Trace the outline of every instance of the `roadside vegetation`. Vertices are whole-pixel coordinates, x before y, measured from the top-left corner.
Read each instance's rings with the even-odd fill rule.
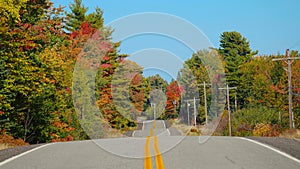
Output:
[[[83,95],[71,95],[75,91],[79,92],[84,88],[72,88],[72,83],[82,83],[86,80],[83,73],[79,81],[72,82],[73,72],[78,56],[85,56],[89,54],[84,50],[86,42],[96,34],[102,41],[97,41],[96,45],[108,50],[100,61],[94,89],[96,97],[92,104],[97,105],[102,114],[102,119],[93,119],[101,123],[101,131],[97,131],[97,137],[101,138],[110,137],[119,137],[130,130],[136,129],[137,125],[136,117],[147,116],[149,120],[153,118],[150,92],[155,89],[163,91],[166,96],[166,103],[158,104],[155,108],[159,110],[166,109],[156,118],[172,120],[175,126],[185,133],[192,135],[201,135],[201,128],[205,123],[205,111],[203,87],[197,84],[212,83],[220,77],[226,77],[226,84],[238,89],[230,94],[230,103],[232,111],[232,132],[234,136],[266,136],[299,137],[300,121],[300,61],[295,61],[292,65],[293,106],[295,129],[289,129],[287,75],[285,70],[286,62],[272,62],[273,58],[286,57],[280,54],[267,56],[260,56],[256,50],[252,50],[249,41],[238,32],[223,32],[220,36],[220,47],[209,50],[200,50],[192,55],[185,63],[178,75],[178,79],[167,82],[159,75],[144,77],[142,67],[135,63],[127,60],[128,55],[119,52],[120,42],[112,42],[111,37],[113,30],[104,26],[103,11],[99,8],[88,14],[87,8],[83,6],[81,0],[74,0],[68,13],[62,7],[54,8],[52,1],[42,0],[9,0],[0,2],[0,143],[2,147],[7,147],[39,143],[90,139],[85,130],[93,130],[93,126],[84,130],[79,121],[84,118],[75,111],[84,107],[85,101]],[[113,75],[121,67],[127,64],[127,73],[136,73],[129,85],[130,91],[128,95],[133,106],[126,106],[121,110],[114,105],[113,97],[123,97],[124,90],[115,90],[116,94],[112,96],[112,88]],[[180,95],[186,91],[190,91],[186,87],[195,88],[199,93],[196,122],[198,126],[188,131],[186,124],[194,119],[187,119],[187,110],[194,111]],[[203,57],[210,58],[217,57],[221,59],[225,68],[225,73],[211,78],[206,69],[209,64],[202,61]],[[224,109],[215,117],[221,119],[218,127],[213,135],[228,135],[228,112]],[[211,93],[214,89],[207,87],[208,112],[213,114],[216,110],[208,108],[213,104],[217,105],[212,107],[218,108],[217,104],[224,104],[226,103],[211,103]],[[133,117],[129,119],[124,117],[119,111],[133,113]],[[299,57],[298,51],[290,51],[291,57]],[[129,79],[120,77],[118,83],[123,84]],[[188,71],[191,71],[195,78],[188,77]],[[185,93],[186,97],[190,93]]]

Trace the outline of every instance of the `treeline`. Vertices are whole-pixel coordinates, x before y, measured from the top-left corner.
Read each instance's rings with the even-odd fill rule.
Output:
[[[235,87],[238,89],[230,91],[230,107],[232,111],[232,126],[233,134],[239,136],[247,136],[251,135],[262,136],[277,136],[283,131],[289,128],[288,97],[288,88],[287,63],[284,61],[272,61],[272,59],[286,57],[285,55],[277,54],[279,55],[261,56],[257,55],[258,51],[253,51],[250,47],[249,41],[238,32],[223,32],[220,37],[220,47],[214,50],[222,61],[224,66],[226,81],[224,84],[217,87],[225,87],[225,83],[231,87]],[[195,76],[194,80],[190,81],[191,86],[198,86],[200,100],[200,104],[198,108],[197,122],[201,124],[205,124],[203,86],[196,85],[205,82],[212,83],[206,70],[208,65],[201,60],[204,55],[214,57],[215,53],[203,50],[196,53],[190,59],[185,62],[186,67],[192,71]],[[300,65],[300,61],[295,61],[292,65],[292,82],[293,102],[294,122],[295,128],[300,129],[300,123]],[[228,116],[227,107],[225,107],[222,112],[217,116],[221,118],[220,123],[214,134],[219,135],[228,135]],[[215,111],[209,108],[214,103],[210,100],[212,88],[208,88],[208,111],[213,114]],[[298,51],[290,51],[290,57],[299,57]],[[225,89],[219,97],[226,96]],[[223,97],[223,104],[227,104]],[[186,114],[186,111],[181,113]],[[184,69],[180,71],[185,72]],[[185,106],[184,102],[182,105]]]
[[[25,0],[17,1],[11,0],[1,2],[0,7],[1,18],[0,37],[0,134],[10,135],[16,138],[20,138],[29,143],[36,143],[56,141],[64,141],[108,137],[110,131],[122,133],[136,126],[136,118],[141,115],[151,114],[149,109],[150,91],[157,88],[165,90],[169,84],[158,75],[146,78],[142,76],[143,68],[133,62],[126,60],[128,55],[119,53],[118,48],[122,42],[113,42],[111,38],[112,30],[104,26],[103,11],[97,7],[94,12],[87,14],[88,7],[84,7],[81,0],[75,0],[70,6],[70,12],[66,12],[62,7],[55,7],[51,1],[45,0]],[[80,71],[75,70],[79,63],[82,69],[85,65],[90,70],[96,65],[97,76],[91,80],[89,72],[84,70]],[[129,98],[130,102],[118,107],[116,101]],[[122,90],[126,83],[129,92]],[[127,80],[126,75],[131,76],[132,82]],[[100,114],[95,113],[95,105],[99,110]],[[96,60],[93,54],[101,57]],[[127,112],[131,117],[126,117]],[[89,46],[90,41],[94,44]],[[97,49],[101,52],[95,53]],[[93,93],[93,97],[88,97]]]
[[[27,0],[13,1],[2,1],[0,8],[1,15],[0,42],[0,118],[0,125],[1,133],[12,135],[16,138],[22,138],[25,142],[33,143],[55,141],[64,141],[76,139],[88,139],[89,137],[81,127],[74,108],[72,98],[72,79],[74,67],[77,57],[80,53],[88,39],[99,29],[103,30],[102,35],[103,33],[108,40],[111,33],[111,30],[103,26],[102,11],[98,8],[91,14],[86,14],[87,9],[82,5],[80,0],[76,0],[70,6],[71,12],[65,12],[61,7],[57,8],[53,7],[53,3],[46,0],[34,1],[36,0]],[[119,54],[117,49],[120,45],[119,41],[118,43],[111,43],[110,48],[106,54],[106,58],[99,67],[101,73],[98,77],[97,88],[97,95],[101,96],[97,102],[102,110],[107,114],[106,118],[112,125],[117,126],[120,121],[112,121],[121,115],[109,112],[112,100],[107,92],[110,88],[110,83],[113,72],[118,65],[128,55],[123,55]],[[126,124],[129,122],[121,122]],[[110,116],[108,114],[114,114]]]
[[[93,33],[99,28],[103,27],[102,11],[97,8],[96,12],[86,15],[85,13],[87,9],[82,6],[80,0],[71,5],[71,12],[66,15],[64,10],[61,7],[57,8],[53,7],[53,3],[46,0],[34,1],[36,0],[26,0],[16,1],[1,1],[0,11],[1,13],[0,44],[0,108],[1,116],[0,125],[1,133],[12,135],[16,138],[22,138],[25,142],[34,143],[54,141],[64,141],[76,139],[87,139],[88,137],[82,129],[75,113],[71,95],[72,81],[72,74],[76,58],[79,54],[84,44]],[[123,58],[116,53],[119,43],[115,43],[109,55],[112,62],[118,62],[118,58]]]

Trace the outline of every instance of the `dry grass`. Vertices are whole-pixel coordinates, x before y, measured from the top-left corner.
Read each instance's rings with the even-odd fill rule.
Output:
[[[0,143],[0,150],[7,149],[8,148],[12,148],[14,146],[9,146],[8,144]]]
[[[173,127],[180,131],[183,134],[189,136],[199,136],[200,134],[199,129],[196,127],[192,126],[188,126],[180,122],[180,120],[176,119],[173,120],[169,122],[171,122],[171,127]]]
[[[6,149],[8,148],[12,148],[18,146],[20,146],[29,145],[29,144],[25,142],[21,139],[16,139],[9,135],[5,134],[0,134],[0,150]]]
[[[280,137],[289,138],[293,138],[300,139],[300,130],[298,129],[291,129],[287,130],[281,133],[280,136]]]
[[[124,137],[121,131],[114,129],[111,128],[107,130],[105,134],[104,138],[119,138]]]

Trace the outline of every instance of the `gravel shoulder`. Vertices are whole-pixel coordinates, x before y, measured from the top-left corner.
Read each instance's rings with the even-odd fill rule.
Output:
[[[292,156],[300,160],[300,140],[298,139],[293,139],[274,137],[247,137],[250,139],[261,142],[262,143],[269,145],[281,151],[291,155]]]
[[[22,153],[30,150],[40,146],[44,144],[34,144],[36,145],[22,146],[11,148],[0,150],[0,162],[1,162],[12,157]]]

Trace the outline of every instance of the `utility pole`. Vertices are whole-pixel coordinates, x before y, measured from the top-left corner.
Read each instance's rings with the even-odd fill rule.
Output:
[[[156,120],[156,104],[154,102],[154,120]]]
[[[230,103],[229,90],[233,90],[232,89],[236,90],[238,88],[236,87],[229,87],[227,83],[226,86],[226,88],[218,88],[221,90],[226,90],[227,99],[227,103],[228,117],[228,124],[229,132],[229,136],[232,136],[231,125],[231,116]]]
[[[190,105],[187,101],[187,109],[188,123],[188,127],[190,124],[189,111],[189,107]]]
[[[206,84],[206,83],[204,80],[202,85],[201,83],[200,86],[203,86],[204,98],[204,102],[205,106],[204,104],[205,108],[205,120],[206,118],[205,123],[207,126],[208,122],[208,114],[207,101],[206,90],[206,86],[210,85],[212,84]]]
[[[237,92],[235,95],[235,111],[237,111]]]
[[[154,121],[156,118],[156,112],[155,107],[156,109],[156,103],[151,103],[151,108],[153,106],[154,107],[153,116],[154,116],[153,119]]]
[[[194,103],[192,104],[194,104],[193,108],[194,106],[194,116],[195,124],[194,124],[196,127],[196,119],[197,115],[196,104],[196,100],[200,100],[201,99],[197,99],[194,97],[193,99],[183,100],[186,101],[187,105],[187,114],[188,118],[187,116],[188,120],[188,125],[190,125],[190,116],[189,109],[190,103],[188,102],[193,101]]]
[[[289,124],[290,128],[294,128],[295,127],[294,124],[294,117],[292,109],[292,79],[291,64],[292,64],[294,60],[299,59],[300,59],[300,57],[295,57],[291,58],[289,54],[289,49],[287,49],[286,52],[286,57],[284,58],[280,58],[272,59],[272,61],[285,61],[287,63],[288,67],[288,69],[286,70],[288,73],[288,92],[289,108]]]
[[[196,108],[196,98],[194,96],[194,126],[196,126],[196,121],[197,115],[196,111],[197,113]]]
[[[176,113],[176,109],[177,101],[175,100],[172,101],[174,108],[174,116]]]
[[[226,91],[227,89],[227,102],[228,116],[229,130],[229,136],[232,136],[231,125],[231,112],[230,107],[229,92],[229,88],[227,83],[226,89],[227,87]]]

